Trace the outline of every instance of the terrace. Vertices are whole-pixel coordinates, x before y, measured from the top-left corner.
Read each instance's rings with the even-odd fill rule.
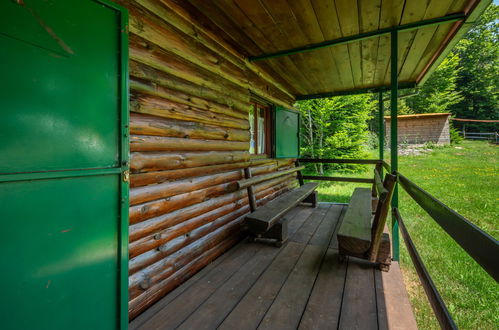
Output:
[[[499,243],[398,172],[397,143],[392,141],[390,164],[385,163],[382,94],[390,92],[391,137],[397,137],[398,90],[420,86],[487,6],[491,0],[390,0],[384,1],[318,0],[273,1],[227,0],[120,0],[36,1],[1,1],[0,10],[6,19],[0,21],[1,108],[9,109],[0,125],[5,137],[0,146],[0,155],[9,161],[0,162],[0,198],[5,238],[2,252],[4,305],[0,310],[5,329],[62,329],[247,328],[416,328],[398,265],[400,232],[442,329],[457,327],[420,259],[398,209],[398,186],[404,189],[492,278],[499,280]],[[337,256],[341,246],[337,235],[349,210],[360,210],[357,206],[320,203],[317,208],[300,205],[285,210],[290,239],[279,248],[247,240],[247,216],[297,187],[296,178],[302,187],[304,179],[371,183],[380,196],[393,196],[391,203],[384,203],[383,220],[392,215],[386,230],[390,235],[392,263],[390,272],[379,272],[374,264],[351,256],[341,263]],[[293,109],[297,100],[370,92],[379,94],[380,152],[376,160],[299,159],[299,115]],[[373,179],[302,176],[298,169],[306,162],[374,164],[378,172]],[[391,179],[390,193],[384,192],[383,169]],[[374,233],[369,258],[379,245]],[[373,209],[362,209],[370,221]]]
[[[286,215],[289,226],[289,242],[280,249],[264,244],[241,242],[173,291],[131,322],[130,329],[257,329],[322,329],[329,328],[352,329],[417,329],[398,264],[393,263],[389,272],[382,272],[365,261],[353,258],[340,263],[338,256],[338,244],[336,235],[347,205],[326,203],[320,203],[318,207],[297,206]]]

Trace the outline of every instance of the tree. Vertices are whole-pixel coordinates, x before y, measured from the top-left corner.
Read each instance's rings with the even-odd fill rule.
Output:
[[[464,37],[456,46],[454,51],[459,58],[459,72],[457,82],[458,89],[464,98],[458,103],[452,106],[452,111],[456,116],[461,118],[482,119],[499,119],[499,98],[498,94],[499,78],[499,6],[492,4],[478,20],[476,24],[466,33]]]
[[[368,135],[368,127],[367,123],[371,112],[376,104],[369,95],[353,95],[347,96],[301,101],[297,103],[297,107],[301,113],[302,117],[301,140],[302,140],[301,153],[304,157],[321,158],[366,158],[365,147]],[[320,164],[314,168],[316,172],[323,174],[325,169],[331,168]]]
[[[444,60],[423,85],[419,90],[417,95],[404,99],[406,108],[410,109],[406,113],[438,113],[449,112],[452,108],[452,106],[463,100],[460,92],[457,88],[457,82],[459,71],[459,57],[455,54],[451,53]]]

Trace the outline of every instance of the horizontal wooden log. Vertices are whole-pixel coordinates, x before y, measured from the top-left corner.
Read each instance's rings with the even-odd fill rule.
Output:
[[[244,71],[232,63],[223,59],[218,53],[214,52],[204,45],[171,27],[169,23],[158,19],[156,15],[152,15],[138,6],[128,3],[128,8],[130,16],[129,24],[130,33],[137,35],[151,43],[183,58],[193,64],[220,76],[237,85],[249,88],[247,78]]]
[[[162,199],[137,205],[131,206],[129,212],[129,223],[134,224],[160,215],[203,202],[209,199],[221,196],[234,191],[234,183],[229,182],[185,193]]]
[[[187,121],[191,121],[213,125],[241,129],[249,129],[249,121],[246,119],[240,119],[199,109],[182,104],[169,101],[168,100],[152,96],[141,94],[133,94],[130,103],[130,111],[157,116],[165,118]]]
[[[243,189],[248,187],[262,182],[268,180],[281,176],[282,176],[299,171],[305,168],[304,166],[299,166],[301,167],[296,167],[288,170],[280,171],[269,174],[251,178],[249,179],[239,180],[237,183],[237,188],[239,189]]]
[[[173,181],[175,180],[201,176],[211,174],[215,174],[243,168],[250,166],[250,162],[240,162],[242,163],[237,163],[217,165],[212,165],[192,168],[173,170],[159,171],[143,173],[133,174],[131,176],[131,188],[153,184],[157,184],[169,181]]]
[[[137,92],[143,94],[150,95],[166,99],[170,101],[183,104],[207,111],[218,113],[237,118],[244,119],[248,118],[248,111],[237,111],[225,105],[216,103],[212,101],[194,96],[174,89],[167,88],[145,79],[140,79],[135,77],[131,77],[130,82],[130,89],[133,94]]]
[[[200,190],[191,191],[141,204],[131,206],[129,210],[129,219],[130,225],[152,217],[156,216],[198,203],[202,202],[210,198],[213,198],[234,191],[234,183],[229,181],[235,177],[243,178],[242,171],[236,172],[232,171],[209,176],[217,179],[213,181],[206,181],[201,185],[194,186]],[[255,175],[261,175],[275,170],[276,165],[266,165],[262,166],[252,167]],[[198,169],[197,178],[207,177],[205,172],[201,169]],[[216,184],[219,180],[220,175],[227,178],[228,183]],[[162,186],[158,184],[150,187],[165,187],[167,190],[169,186]],[[142,192],[151,190],[142,187]],[[180,182],[185,184],[185,179]],[[235,176],[231,173],[239,173]],[[136,188],[131,190],[135,192]]]
[[[288,84],[280,80],[276,80],[276,75],[273,71],[269,74],[266,70],[261,70],[261,65],[249,62],[245,57],[236,50],[212,29],[206,28],[198,18],[191,16],[194,13],[185,10],[173,2],[163,1],[161,4],[153,0],[134,0],[138,3],[151,12],[154,13],[164,21],[173,26],[198,42],[206,46],[212,51],[242,69],[251,71],[253,75],[261,78],[272,86],[275,86],[285,93],[289,99],[293,99],[293,95],[289,92],[290,88]]]
[[[141,253],[135,257],[130,258],[129,267],[130,275],[177,251],[181,248],[195,241],[201,237],[221,226],[239,217],[244,217],[250,210],[247,204],[243,205],[248,200],[245,198],[241,198],[241,207],[235,211],[224,216],[220,216],[215,220],[184,235],[179,236],[158,247],[154,246],[151,250]],[[263,205],[274,198],[290,189],[290,182],[283,182],[278,184],[257,193],[258,205]],[[135,249],[133,248],[135,243],[131,243],[131,250]],[[219,210],[225,208],[223,206],[213,211]],[[151,239],[155,240],[155,235],[151,235]],[[136,252],[132,251],[132,255]]]
[[[189,245],[164,259],[152,265],[138,273],[133,275],[129,279],[129,292],[130,300],[140,295],[150,286],[160,282],[168,277],[211,248],[219,244],[232,235],[242,232],[242,221],[234,224],[229,224]]]
[[[271,158],[267,158],[257,159],[250,158],[251,167],[252,166],[264,165],[269,164],[277,164],[277,160]]]
[[[129,21],[130,32],[137,35],[151,43],[187,60],[193,64],[218,75],[233,83],[248,89],[272,101],[280,103],[286,99],[288,104],[293,103],[293,97],[265,81],[245,66],[240,67],[222,57],[220,53],[212,51],[210,48],[194,39],[170,26],[169,22],[159,20],[156,16],[148,14],[149,13],[138,6],[129,4],[128,8],[130,12],[130,23]]]
[[[130,34],[129,39],[129,55],[132,60],[151,67],[166,73],[188,81],[192,83],[212,89],[227,95],[229,98],[232,93],[238,98],[250,100],[250,93],[242,87],[235,84],[205,69],[198,67],[187,61],[180,56],[170,53],[150,42],[134,34]]]
[[[219,174],[187,179],[147,186],[134,188],[130,189],[129,200],[130,198],[130,205],[134,205],[150,201],[173,196],[192,191],[201,189],[219,184],[232,182],[242,177],[240,171],[233,171]],[[234,182],[233,187],[229,188],[228,192],[237,190]]]
[[[276,159],[278,167],[280,168],[285,166],[294,165],[295,163],[295,159]]]
[[[233,93],[229,90],[225,89],[223,85],[202,84],[197,82],[190,81],[177,76],[168,71],[167,72],[157,69],[146,64],[131,60],[129,63],[130,76],[134,77],[171,89],[177,90],[190,95],[200,98],[223,104],[236,111],[247,112],[252,106],[249,93],[239,90]]]
[[[245,203],[247,203],[247,194],[245,190],[241,190],[216,198],[210,199],[202,203],[194,205],[166,214],[137,223],[130,226],[129,235],[129,241],[132,242],[148,235],[153,234],[182,222],[188,219],[210,211],[214,209],[230,203],[235,203],[240,199],[244,199]],[[285,176],[272,180],[271,180],[255,186],[255,191],[261,191],[285,181],[290,180],[291,176]]]
[[[241,141],[246,142],[250,140],[250,134],[248,130],[233,129],[231,128],[208,125],[200,123],[167,119],[155,116],[132,113],[130,115],[130,134],[159,136],[198,139],[220,140],[233,141]]]
[[[249,150],[249,142],[215,140],[207,140],[183,138],[167,137],[140,135],[130,135],[130,149],[132,152],[137,151],[188,151],[186,152],[195,151],[244,151]]]
[[[206,224],[226,215],[238,212],[242,207],[246,206],[242,200],[240,203],[231,203],[189,219],[158,232],[155,233],[142,238],[131,243],[129,249],[129,257],[132,258],[148,251],[159,247],[169,242],[178,237],[186,234]]]
[[[186,246],[206,235],[216,230],[229,222],[236,222],[243,219],[245,215],[249,212],[249,207],[245,206],[232,213],[219,217],[215,220],[193,230],[187,234],[178,236],[170,241],[143,253],[139,254],[135,257],[130,257],[129,262],[129,274],[131,275],[176,252]]]
[[[186,280],[227,250],[241,240],[242,235],[233,235],[233,236],[207,251],[184,267],[165,280],[151,287],[143,294],[136,298],[131,300],[129,304],[129,318],[132,319],[134,318],[149,306]]]
[[[341,182],[345,182],[364,183],[374,183],[374,179],[364,178],[339,177],[317,176],[304,175],[302,179],[309,180],[324,181]]]
[[[132,152],[131,155],[130,167],[133,172],[140,172],[160,170],[191,168],[212,165],[246,162],[249,160],[249,152],[215,152],[199,152],[177,153],[146,153]]]
[[[155,263],[135,274],[130,276],[130,294],[132,298],[136,297],[143,292],[148,286],[164,279],[173,273],[172,269],[177,270],[191,260],[193,255],[198,255],[205,250],[207,244],[215,244],[219,242],[223,239],[231,236],[243,223],[245,213],[250,209],[246,206],[236,212],[237,217],[233,217],[235,213],[220,217],[216,213],[209,216],[198,217],[190,220],[183,226],[178,226],[163,233],[166,237],[169,234],[176,233],[175,238],[185,234],[189,238],[194,234],[208,231],[208,234],[194,243],[181,250],[176,250],[175,254],[168,254],[168,257]],[[260,200],[260,204],[263,204],[283,193],[285,189],[280,189],[277,191],[273,191]],[[165,244],[158,250],[163,253],[171,250],[171,244]],[[237,220],[229,222],[230,217]],[[205,225],[201,227],[198,226],[200,223]],[[146,288],[142,284],[146,281]],[[184,227],[190,227],[188,230]]]

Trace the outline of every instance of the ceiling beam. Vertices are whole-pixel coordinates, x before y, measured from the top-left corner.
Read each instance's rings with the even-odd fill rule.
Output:
[[[296,101],[305,100],[323,98],[338,96],[354,95],[359,94],[374,93],[385,92],[391,90],[391,86],[379,86],[381,87],[376,87],[360,89],[352,90],[341,91],[322,93],[318,94],[300,95],[296,96]],[[415,83],[400,83],[398,88],[399,90],[404,89],[408,89],[417,87]]]
[[[462,13],[453,14],[444,16],[420,21],[381,29],[335,39],[290,49],[267,54],[249,57],[249,61],[253,62],[279,57],[302,53],[333,46],[344,44],[376,37],[396,31],[406,31],[434,25],[459,21],[466,19],[467,15]]]

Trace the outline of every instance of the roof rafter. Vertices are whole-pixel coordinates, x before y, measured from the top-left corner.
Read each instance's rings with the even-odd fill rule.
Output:
[[[381,86],[379,87],[367,88],[350,90],[344,91],[329,92],[317,94],[303,95],[298,95],[296,98],[297,101],[304,100],[323,98],[338,96],[354,95],[359,94],[374,93],[383,92],[391,90],[391,86]],[[417,87],[415,83],[400,83],[398,88],[399,90],[404,89],[408,89]]]

